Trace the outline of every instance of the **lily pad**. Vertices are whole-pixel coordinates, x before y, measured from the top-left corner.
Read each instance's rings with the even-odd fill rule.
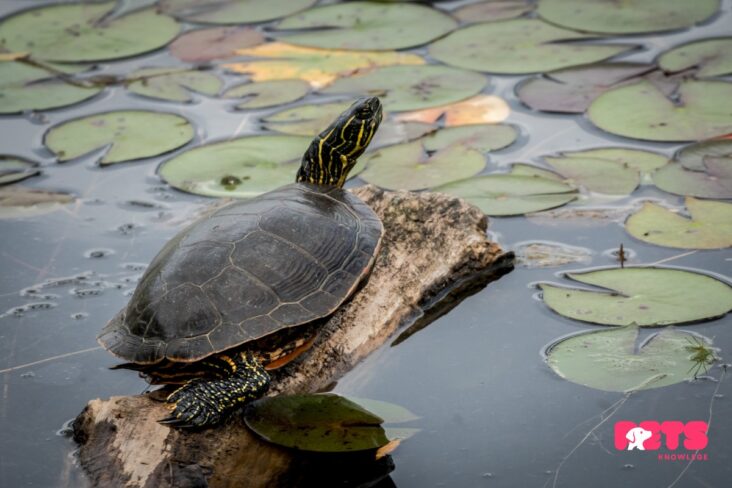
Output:
[[[281,42],[273,42],[250,48],[237,50],[237,54],[255,59],[243,62],[227,64],[223,66],[233,72],[250,74],[253,81],[262,81],[299,78],[307,81],[316,88],[329,84],[337,78],[351,73],[359,69],[372,68],[376,66],[425,64],[424,59],[414,54],[392,52],[368,51],[327,50],[288,45]]]
[[[574,41],[591,38],[592,36],[554,26],[537,19],[516,19],[505,21],[479,24],[462,28],[431,44],[429,48],[430,55],[443,63],[467,69],[506,74],[522,74],[548,71],[595,62],[609,58],[632,49],[634,45],[614,44],[602,45],[560,41]]]
[[[628,218],[625,224],[627,232],[637,239],[653,244],[668,247],[688,249],[714,249],[732,247],[732,204],[720,202],[698,200],[689,196],[684,202],[691,218],[684,217],[654,203],[646,202],[640,210]]]
[[[457,26],[456,21],[440,11],[429,7],[410,3],[382,3],[356,1],[317,7],[287,18],[277,25],[278,30],[302,30],[302,32],[282,36],[282,40],[289,43],[313,47],[359,50],[376,50],[401,49],[422,45],[447,33]]]
[[[657,141],[691,141],[707,139],[732,132],[732,84],[720,81],[685,81],[680,84],[676,95],[672,101],[648,81],[641,81],[634,84],[612,89],[596,98],[587,111],[590,119],[597,127],[614,134],[637,139]]]
[[[38,163],[34,162],[15,156],[0,154],[0,185],[4,185],[18,182],[37,175],[41,173]]]
[[[660,169],[653,174],[653,180],[656,186],[667,192],[679,195],[707,198],[727,199],[732,197],[732,157],[720,158],[706,157],[705,162],[706,172],[702,172],[686,170],[682,165],[675,163]]]
[[[160,7],[163,11],[178,18],[191,22],[214,24],[240,24],[264,22],[280,18],[305,9],[315,4],[317,0],[269,0],[265,1],[259,0],[160,0]]]
[[[516,128],[510,125],[500,124],[471,125],[450,127],[440,129],[426,136],[421,140],[428,151],[437,151],[452,145],[459,145],[483,152],[495,151],[510,146],[518,136],[518,132]]]
[[[528,176],[505,174],[493,174],[489,175],[466,179],[435,188],[433,191],[447,193],[462,198],[477,206],[486,214],[490,216],[512,216],[545,210],[561,206],[577,198],[577,192],[570,186],[562,182],[535,176]]]
[[[23,218],[36,216],[59,210],[76,199],[73,196],[62,192],[55,192],[18,186],[0,188],[0,219],[4,219]]]
[[[428,123],[436,123],[441,117],[446,127],[474,124],[493,124],[504,121],[510,114],[510,108],[503,98],[492,95],[478,95],[469,99],[459,102],[440,107],[430,108],[397,114],[395,118],[402,121],[416,121]]]
[[[639,171],[643,174],[648,174],[659,168],[664,166],[669,163],[669,159],[664,155],[650,151],[645,150],[615,147],[605,147],[586,150],[562,152],[562,156],[574,158],[591,158],[607,160],[616,162]]]
[[[378,449],[393,440],[383,426],[384,420],[378,413],[387,402],[368,402],[364,407],[359,401],[332,394],[313,394],[269,397],[254,402],[245,414],[245,420],[249,428],[267,441],[283,446],[301,450],[319,452],[351,452]],[[418,429],[399,429],[401,438],[412,434]]]
[[[526,13],[531,12],[534,8],[533,3],[527,0],[488,0],[464,6],[451,12],[452,15],[463,23],[491,22],[519,17]]]
[[[604,391],[627,392],[664,387],[692,379],[699,368],[708,366],[708,359],[704,358],[705,365],[699,365],[699,359],[692,348],[700,346],[707,348],[712,348],[707,339],[697,335],[672,329],[666,329],[653,335],[636,347],[639,329],[635,327],[623,327],[616,329],[579,333],[563,339],[549,347],[547,351],[547,364],[561,377],[575,383]]]
[[[375,68],[364,73],[339,79],[321,91],[326,94],[351,94],[365,96],[379,96],[386,111],[405,111],[445,105],[463,100],[481,92],[488,82],[485,76],[474,72],[436,65],[413,65],[411,66],[391,66]]]
[[[238,49],[249,48],[263,43],[265,39],[261,33],[254,28],[234,26],[236,27],[216,27],[189,31],[183,34],[170,44],[168,48],[173,56],[185,62],[196,63],[203,63],[215,60],[229,58],[235,56]]]
[[[281,105],[295,101],[302,98],[310,92],[310,84],[303,80],[295,79],[290,80],[275,80],[243,84],[231,88],[223,94],[223,98],[230,98],[247,99],[236,105],[236,109],[257,109]]]
[[[55,153],[60,162],[68,161],[102,148],[108,148],[98,162],[101,166],[152,157],[166,153],[186,144],[193,138],[194,129],[186,119],[178,115],[158,112],[129,110],[109,112],[83,117],[58,124],[47,131],[44,137],[44,143],[48,149]]]
[[[705,171],[704,160],[708,157],[732,157],[732,139],[715,139],[692,144],[684,147],[675,154],[674,159],[680,162],[686,169],[697,171]]]
[[[22,11],[9,17],[0,23],[0,46],[9,51],[30,52],[34,58],[63,62],[87,62],[117,59],[132,56],[161,48],[177,36],[180,26],[175,20],[151,8],[139,10],[115,18],[112,13],[116,6],[116,1],[103,3],[59,4]]]
[[[185,69],[157,68],[144,68],[130,74],[129,79],[134,80],[127,85],[127,89],[132,92],[145,97],[185,103],[192,101],[191,91],[211,96],[217,95],[223,86],[222,80],[212,72]]]
[[[519,176],[532,176],[566,183],[563,177],[558,174],[547,169],[541,168],[540,167],[524,163],[515,163],[511,165],[509,174]]]
[[[208,144],[191,149],[162,163],[158,170],[159,175],[170,185],[182,191],[208,196],[219,197],[250,198],[290,183],[294,182],[301,158],[308,146],[311,139],[307,137],[262,135],[264,136],[251,136]]]
[[[723,316],[732,309],[732,287],[712,277],[684,270],[666,268],[638,267],[627,267],[565,274],[568,279],[587,285],[597,287],[599,290],[570,288],[544,283],[540,285],[544,303],[560,315],[573,319],[596,324],[619,326],[637,325],[643,327],[653,327],[696,322],[713,319]]]
[[[29,110],[44,110],[62,107],[74,104],[90,98],[101,92],[103,88],[81,86],[73,83],[62,74],[54,74],[46,70],[20,62],[6,61],[0,61],[0,114],[14,114]],[[65,71],[79,70],[77,68]]]
[[[711,39],[689,42],[666,52],[659,57],[658,64],[664,70],[670,72],[676,72],[691,68],[697,68],[695,75],[697,78],[721,76],[732,74],[732,37]]]
[[[607,194],[620,195],[627,195],[633,192],[638,186],[640,182],[640,175],[637,169],[628,166],[611,160],[588,157],[545,157],[546,161],[563,176],[584,187],[589,191]]]
[[[657,32],[686,28],[705,21],[716,13],[719,7],[719,0],[698,0],[694,1],[682,0],[624,0],[620,2],[609,2],[605,0],[538,0],[537,13],[543,18],[552,23],[576,30],[610,34],[627,34]]]

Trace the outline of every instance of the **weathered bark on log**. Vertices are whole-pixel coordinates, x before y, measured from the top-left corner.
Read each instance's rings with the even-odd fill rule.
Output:
[[[387,192],[368,186],[353,190],[383,219],[385,230],[383,245],[367,284],[327,322],[311,350],[299,360],[277,371],[269,394],[312,392],[322,390],[387,340],[400,326],[413,320],[453,290],[465,290],[467,285],[484,284],[509,270],[512,264],[512,254],[506,254],[486,237],[487,220],[478,209],[459,199],[433,193]],[[171,486],[252,487],[293,486],[303,479],[296,473],[302,457],[295,458],[292,452],[268,444],[255,437],[237,417],[221,426],[196,432],[174,430],[156,422],[168,414],[163,404],[144,395],[91,401],[73,424],[75,439],[80,443],[79,460],[94,486],[154,487]]]

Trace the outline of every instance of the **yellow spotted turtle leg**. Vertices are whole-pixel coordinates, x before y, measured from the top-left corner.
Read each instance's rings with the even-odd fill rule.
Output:
[[[189,381],[169,396],[167,400],[172,409],[172,415],[158,422],[179,427],[204,427],[217,424],[236,408],[260,397],[267,391],[270,381],[270,377],[260,362],[254,357],[252,353],[247,351],[236,354],[233,358],[226,356],[219,356],[230,365],[229,369],[231,374],[227,377],[218,379],[209,379],[197,378]]]

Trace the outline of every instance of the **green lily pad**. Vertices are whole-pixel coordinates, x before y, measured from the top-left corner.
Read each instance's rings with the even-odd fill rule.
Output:
[[[127,89],[132,92],[145,97],[185,103],[192,101],[191,91],[211,96],[217,95],[223,86],[222,80],[212,72],[185,69],[157,68],[144,68],[130,74],[129,79],[134,80],[127,85]]]
[[[524,163],[515,163],[511,165],[509,174],[517,176],[529,176],[563,182],[566,183],[564,178],[558,174],[547,169]]]
[[[688,323],[714,319],[723,316],[732,309],[732,287],[712,277],[684,270],[665,268],[637,267],[628,267],[565,274],[568,279],[587,285],[596,287],[600,290],[570,288],[544,283],[540,285],[544,303],[560,315],[580,321],[604,325],[653,327]]]
[[[269,107],[286,104],[302,98],[310,92],[310,84],[304,80],[296,79],[288,80],[275,80],[244,84],[232,87],[223,94],[223,98],[230,98],[247,99],[236,105],[236,109],[256,109]]]
[[[181,19],[191,22],[213,24],[240,24],[264,22],[287,16],[312,6],[318,0],[269,0],[265,1],[259,0],[161,0],[159,5],[162,11]]]
[[[27,160],[16,156],[0,154],[0,185],[4,185],[18,182],[37,175],[41,173],[38,163]]]
[[[485,165],[485,159],[481,153],[469,147],[458,145],[452,145],[431,155],[427,154],[422,139],[411,142],[385,147],[366,154],[361,157],[365,170],[359,175],[363,180],[386,189],[395,189],[416,190],[436,187],[455,180],[470,177],[481,171]]]
[[[0,219],[26,218],[44,214],[59,210],[66,205],[75,201],[74,197],[66,193],[29,188],[19,185],[16,186],[0,188]]]
[[[386,111],[409,111],[446,105],[466,99],[482,91],[488,82],[483,74],[437,65],[408,65],[406,66],[391,66],[376,68],[363,73],[339,79],[321,91],[327,94],[351,94],[365,96],[379,96]]]
[[[664,166],[669,163],[669,159],[664,155],[650,151],[617,147],[606,147],[586,150],[562,152],[562,156],[576,158],[591,158],[607,160],[616,162],[639,171],[643,174],[648,174],[659,168]]]
[[[478,207],[486,214],[490,216],[512,216],[545,210],[561,206],[577,198],[577,194],[571,186],[562,182],[535,176],[527,176],[507,174],[493,174],[489,175],[466,179],[435,188],[433,191],[447,193],[465,199]]]
[[[680,164],[674,163],[658,170],[653,175],[653,180],[656,186],[667,192],[679,195],[709,198],[727,199],[732,197],[732,157],[720,158],[706,157],[705,162],[706,172],[691,171],[686,169]]]
[[[283,446],[300,450],[320,452],[350,452],[377,449],[392,441],[383,426],[384,420],[379,414],[379,410],[387,403],[370,401],[363,406],[359,400],[352,400],[335,394],[313,394],[269,397],[254,402],[245,414],[245,420],[249,428],[267,441]],[[418,429],[399,429],[401,436],[413,434]]]
[[[235,26],[233,27],[216,27],[189,31],[181,35],[167,47],[171,54],[182,61],[192,63],[203,63],[215,60],[229,58],[235,56],[238,49],[249,48],[263,43],[266,37],[254,28]]]
[[[135,11],[116,18],[109,15],[116,7],[116,1],[103,3],[59,4],[22,11],[9,17],[0,23],[0,46],[11,52],[30,52],[34,58],[63,62],[87,62],[117,59],[132,56],[154,50],[164,46],[178,35],[180,27],[175,20],[151,8]]]
[[[62,107],[74,104],[93,97],[103,90],[99,87],[87,87],[73,84],[61,75],[57,75],[43,69],[20,62],[6,61],[0,61],[0,114],[14,114],[29,110],[44,110]],[[61,70],[64,71],[72,71],[79,70],[75,66],[73,70]]]
[[[563,41],[590,39],[592,36],[554,26],[537,19],[517,19],[505,21],[479,24],[462,28],[431,44],[429,48],[429,55],[446,64],[466,69],[507,74],[522,74],[548,71],[595,62],[609,58],[634,48],[634,46],[621,44],[604,45],[573,42],[569,43]]]
[[[451,12],[452,15],[463,23],[491,22],[519,17],[526,13],[531,12],[534,8],[534,4],[527,0],[489,0],[467,5]]]
[[[721,76],[732,74],[732,36],[727,38],[709,39],[687,43],[667,51],[659,57],[658,64],[664,70],[670,72],[676,72],[691,68],[697,68],[695,75],[697,78]]]
[[[425,148],[429,151],[437,151],[452,145],[460,145],[484,152],[495,151],[509,146],[515,141],[519,134],[517,129],[511,125],[501,124],[475,124],[473,125],[446,127],[435,131],[422,139]]]
[[[637,139],[657,141],[691,141],[707,139],[732,132],[732,84],[720,81],[685,81],[680,84],[674,100],[669,99],[652,84],[645,80],[634,84],[612,89],[596,98],[589,108],[587,113],[591,122],[601,129],[614,134]]]
[[[321,48],[331,48],[361,50],[376,50],[401,49],[422,45],[447,33],[457,26],[456,21],[449,16],[435,9],[425,6],[408,3],[393,4],[356,1],[339,4],[327,5],[311,9],[283,20],[276,27],[280,30],[303,29],[300,33],[282,35],[281,40],[293,44]]]
[[[109,112],[83,117],[58,124],[47,131],[44,137],[44,145],[55,154],[60,162],[68,161],[102,148],[109,148],[98,162],[102,166],[111,164],[153,157],[173,150],[188,143],[194,137],[194,128],[185,118],[175,114],[136,110]]]
[[[250,198],[295,181],[301,158],[311,141],[309,137],[262,135],[264,136],[250,136],[208,144],[191,149],[162,163],[158,170],[159,175],[170,185],[182,191],[208,196],[219,197]]]
[[[682,148],[675,154],[674,159],[680,162],[685,168],[695,171],[705,171],[704,160],[708,157],[732,157],[732,139],[717,139],[700,142],[688,145]]]
[[[627,195],[633,192],[638,186],[640,182],[640,175],[637,169],[625,165],[611,160],[596,158],[571,156],[573,157],[545,157],[546,161],[564,177],[571,180],[590,191],[607,194],[620,195]]]
[[[702,22],[714,15],[719,7],[719,0],[624,0],[620,2],[609,2],[605,0],[539,0],[537,10],[538,15],[552,23],[575,30],[611,34],[625,34],[658,32],[686,28]]]
[[[732,247],[732,204],[720,202],[698,200],[689,196],[684,202],[691,218],[687,218],[651,202],[646,202],[640,210],[629,217],[625,223],[626,231],[639,240],[666,247],[689,249],[714,249]]]
[[[639,329],[635,327],[623,327],[615,329],[579,333],[563,339],[549,347],[547,351],[547,364],[561,377],[575,383],[605,391],[626,392],[663,387],[693,379],[696,371],[713,363],[716,358],[707,339],[697,335],[672,329],[665,329],[651,336],[637,347]],[[701,358],[694,352],[700,346],[711,352],[711,356]]]

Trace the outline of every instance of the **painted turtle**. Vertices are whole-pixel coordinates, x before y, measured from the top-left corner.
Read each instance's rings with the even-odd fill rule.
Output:
[[[172,238],[151,262],[127,307],[118,313],[101,332],[97,341],[116,356],[130,362],[119,366],[138,370],[153,384],[183,384],[166,399],[173,413],[163,423],[184,427],[200,427],[218,423],[233,410],[263,395],[269,386],[268,370],[285,364],[310,344],[318,328],[353,292],[370,271],[381,242],[384,227],[372,210],[356,197],[342,188],[347,176],[377,130],[382,117],[381,105],[377,97],[357,101],[312,141],[304,155],[295,182],[249,200],[234,202],[199,220]]]

